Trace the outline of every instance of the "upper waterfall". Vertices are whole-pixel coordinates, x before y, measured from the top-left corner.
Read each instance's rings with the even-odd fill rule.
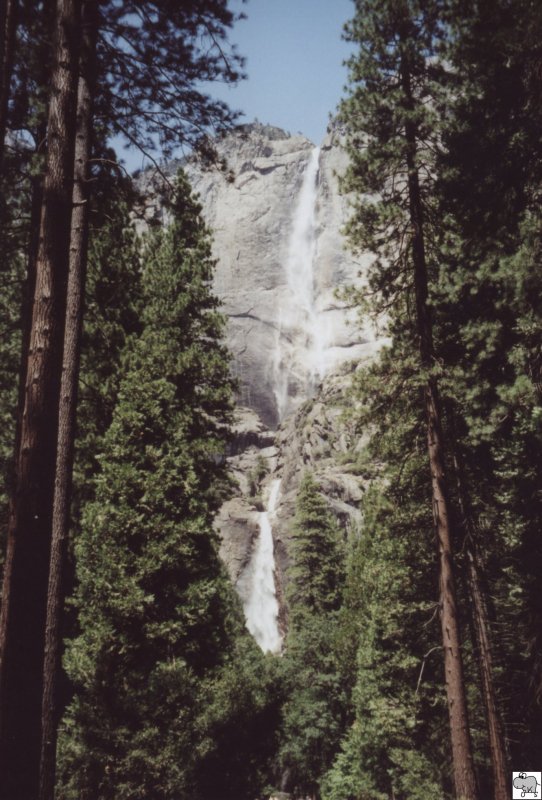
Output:
[[[361,284],[370,256],[350,254],[345,248],[341,231],[351,213],[348,196],[340,194],[337,175],[344,174],[348,161],[338,130],[330,130],[319,149],[305,137],[254,123],[217,140],[216,147],[231,172],[205,171],[194,160],[186,164],[187,173],[202,202],[204,217],[214,233],[213,249],[218,261],[213,285],[227,317],[227,341],[233,356],[233,372],[239,383],[238,404],[255,410],[266,427],[274,428],[313,394],[320,380],[349,360],[361,361],[374,354],[376,333],[358,325],[356,310],[335,295],[338,287]]]
[[[316,384],[325,374],[327,337],[325,320],[317,307],[317,290],[315,268],[317,249],[317,233],[316,214],[318,198],[318,185],[320,148],[315,146],[310,153],[305,169],[298,198],[294,209],[286,259],[284,264],[285,288],[278,311],[278,319],[273,360],[273,387],[279,419],[283,419],[288,409],[288,403],[294,381],[298,393],[300,386],[307,397],[313,393]]]
[[[293,222],[288,256],[285,267],[288,286],[291,290],[294,312],[305,333],[306,363],[309,380],[323,377],[325,370],[325,339],[320,317],[317,312],[316,303],[316,288],[315,261],[317,241],[316,236],[316,209],[318,194],[318,183],[320,148],[316,146],[312,151],[308,162]]]

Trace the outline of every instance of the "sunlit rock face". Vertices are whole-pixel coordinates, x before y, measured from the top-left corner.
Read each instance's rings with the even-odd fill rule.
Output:
[[[364,287],[370,256],[354,256],[346,249],[342,230],[351,213],[348,199],[339,192],[338,176],[346,171],[347,157],[340,144],[340,131],[332,129],[318,148],[303,136],[291,136],[277,128],[253,124],[236,131],[218,143],[218,152],[227,162],[227,172],[205,171],[193,162],[184,166],[201,202],[205,219],[212,231],[217,262],[214,287],[228,320],[227,341],[233,356],[233,368],[239,382],[238,415],[234,445],[227,461],[240,489],[222,508],[217,521],[222,543],[221,554],[244,605],[247,625],[264,651],[278,652],[287,629],[288,611],[284,600],[290,560],[290,542],[298,488],[305,471],[310,468],[332,512],[345,529],[360,525],[359,503],[366,483],[355,467],[356,436],[342,419],[341,409],[353,368],[374,356],[383,341],[370,324],[361,324],[356,311],[336,294],[348,286]]]
[[[182,164],[202,205],[203,215],[211,230],[216,261],[214,288],[227,318],[226,337],[239,387],[236,425],[227,463],[239,489],[222,507],[215,522],[221,538],[221,555],[243,604],[249,629],[264,651],[278,652],[288,628],[288,609],[285,600],[290,560],[290,545],[298,488],[305,471],[310,469],[331,511],[345,530],[360,525],[359,503],[367,483],[357,467],[358,432],[342,416],[346,393],[356,366],[374,357],[383,341],[377,330],[357,318],[357,312],[336,294],[350,285],[363,289],[371,257],[352,255],[346,248],[342,230],[351,213],[348,198],[340,194],[337,175],[345,173],[347,161],[338,130],[332,128],[318,148],[302,135],[292,136],[279,129],[255,123],[238,129],[216,144],[227,165],[226,171],[204,169],[191,159]],[[152,172],[142,174],[138,185],[146,200],[140,212],[141,226],[165,221],[163,206]]]
[[[228,319],[228,343],[233,353],[235,373],[239,381],[240,404],[255,409],[264,423],[272,428],[314,393],[320,380],[344,361],[363,359],[373,352],[377,343],[373,330],[354,325],[355,315],[335,296],[338,288],[362,282],[369,259],[355,258],[345,250],[341,229],[349,215],[348,200],[339,193],[337,175],[345,171],[346,156],[341,148],[338,133],[330,132],[319,149],[303,136],[292,136],[279,129],[255,123],[241,128],[218,143],[219,154],[227,160],[228,172],[208,171],[190,162],[185,167],[192,185],[200,197],[205,218],[213,232],[217,266],[214,287]]]

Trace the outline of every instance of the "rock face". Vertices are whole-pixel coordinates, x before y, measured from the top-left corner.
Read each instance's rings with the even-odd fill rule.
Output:
[[[244,126],[218,143],[218,153],[226,159],[229,172],[206,171],[189,161],[185,167],[195,191],[199,194],[205,218],[213,232],[214,249],[218,259],[214,286],[228,318],[228,341],[233,354],[235,372],[240,384],[240,404],[255,409],[266,426],[272,428],[314,393],[316,380],[345,360],[361,360],[375,350],[374,332],[353,324],[356,315],[334,296],[337,288],[361,282],[358,273],[366,268],[367,259],[354,258],[345,251],[341,230],[348,216],[348,199],[339,194],[336,173],[343,173],[347,162],[336,131],[328,134],[318,151],[306,137],[290,135],[277,128],[255,124]]]
[[[337,175],[345,172],[347,161],[338,130],[330,130],[319,149],[303,136],[292,136],[276,128],[256,124],[245,126],[219,143],[218,152],[227,161],[228,174],[205,171],[190,161],[185,168],[202,204],[204,216],[213,233],[217,266],[214,286],[228,319],[228,339],[239,384],[238,425],[229,463],[240,490],[222,509],[218,521],[222,542],[222,556],[245,604],[251,580],[252,560],[270,487],[280,478],[280,490],[273,525],[276,591],[280,608],[278,627],[283,635],[287,626],[287,610],[284,598],[288,576],[289,544],[298,488],[304,472],[310,468],[334,514],[345,529],[360,525],[359,504],[365,484],[348,455],[356,448],[356,436],[342,416],[353,367],[372,358],[383,342],[369,324],[361,324],[354,311],[336,293],[347,285],[363,286],[370,257],[354,257],[345,249],[342,229],[350,213],[348,199],[340,194]]]
[[[337,175],[345,171],[347,158],[341,146],[340,132],[332,128],[318,149],[304,136],[291,136],[280,129],[256,124],[243,126],[217,143],[218,154],[227,162],[227,171],[207,170],[190,160],[182,164],[202,204],[204,218],[212,231],[217,262],[214,286],[228,320],[227,337],[239,386],[237,425],[228,461],[239,488],[235,496],[222,507],[217,523],[222,543],[221,554],[246,608],[254,569],[254,556],[271,487],[280,486],[272,514],[276,595],[279,602],[278,631],[283,635],[287,625],[287,610],[284,597],[288,574],[290,533],[299,484],[305,471],[310,468],[329,506],[345,530],[360,523],[359,504],[365,485],[349,455],[356,448],[356,436],[343,417],[345,395],[354,367],[373,358],[383,341],[369,324],[362,324],[345,301],[337,298],[337,291],[349,285],[363,286],[370,257],[348,254],[341,231],[350,214],[348,199],[340,194]],[[152,175],[145,175],[143,190],[147,197],[143,218],[160,223],[164,218],[158,194],[152,190]]]
[[[345,532],[359,528],[361,521],[359,506],[367,481],[357,468],[355,455],[362,443],[353,425],[346,417],[346,393],[351,381],[352,364],[346,364],[323,380],[316,393],[285,419],[274,436],[274,443],[270,447],[269,438],[274,433],[264,429],[258,417],[246,409],[239,409],[238,442],[250,442],[246,447],[240,446],[228,459],[230,467],[239,484],[238,495],[224,504],[217,522],[222,542],[221,554],[243,601],[253,549],[258,536],[259,516],[263,509],[262,501],[274,480],[281,479],[281,488],[273,528],[275,548],[276,586],[280,606],[279,627],[284,634],[287,624],[287,612],[283,601],[288,580],[289,552],[291,529],[299,486],[305,471],[311,471],[331,510]],[[248,439],[246,428],[250,425],[252,429]]]

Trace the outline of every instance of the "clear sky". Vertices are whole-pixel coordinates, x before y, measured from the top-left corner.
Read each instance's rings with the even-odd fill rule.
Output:
[[[230,7],[235,11],[243,11],[248,18],[237,23],[230,33],[230,41],[237,45],[239,53],[246,57],[246,72],[249,77],[235,88],[218,84],[209,86],[209,94],[226,101],[233,108],[243,112],[242,122],[250,122],[256,118],[261,122],[275,125],[293,133],[301,132],[315,143],[320,143],[325,133],[330,113],[334,113],[343,92],[347,74],[343,62],[349,53],[349,45],[341,39],[343,23],[353,16],[354,6],[352,0],[249,0],[245,3],[240,0],[231,0]],[[143,166],[141,154],[120,149],[120,153],[130,171]]]
[[[262,122],[276,125],[294,133],[301,132],[318,144],[324,135],[330,114],[334,112],[341,97],[346,78],[346,69],[341,65],[349,53],[349,45],[340,39],[343,25],[354,13],[353,0],[250,0],[245,4],[235,0],[230,7],[245,11],[247,19],[238,23],[232,31],[231,41],[238,45],[239,52],[246,57],[246,71],[249,78],[234,88],[220,87],[215,94],[228,102],[230,106],[244,111],[247,122],[257,118]]]

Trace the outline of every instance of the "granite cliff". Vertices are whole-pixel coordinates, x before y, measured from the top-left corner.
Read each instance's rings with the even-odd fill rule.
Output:
[[[331,128],[319,148],[301,135],[292,136],[278,128],[256,124],[242,126],[218,142],[217,151],[227,164],[227,170],[206,169],[190,158],[183,165],[203,207],[203,215],[212,231],[217,262],[214,287],[227,317],[227,337],[239,386],[236,434],[228,461],[240,487],[235,496],[223,506],[218,520],[223,558],[247,608],[254,581],[254,555],[270,493],[274,495],[272,517],[275,563],[274,591],[279,601],[279,627],[283,633],[288,617],[283,599],[288,570],[288,541],[298,485],[304,471],[311,468],[330,506],[345,528],[357,521],[364,482],[354,469],[348,454],[357,446],[354,433],[343,419],[342,410],[351,370],[374,355],[383,341],[372,326],[357,319],[356,311],[337,297],[337,289],[349,285],[364,285],[369,256],[355,257],[346,250],[341,231],[349,215],[348,198],[340,194],[337,176],[344,172],[347,160],[339,130]],[[161,217],[160,203],[146,185],[146,218]]]
[[[218,259],[215,288],[228,318],[228,338],[240,387],[240,403],[256,410],[265,425],[274,427],[314,392],[314,372],[320,377],[344,361],[364,358],[374,350],[374,333],[352,324],[354,313],[335,297],[335,288],[359,281],[358,274],[367,264],[345,253],[341,229],[348,215],[348,200],[338,192],[336,173],[344,172],[347,157],[340,146],[340,133],[331,130],[318,150],[302,135],[291,136],[277,128],[254,124],[244,126],[218,144],[219,154],[226,159],[229,172],[223,175],[201,169],[189,161],[185,169],[203,205],[204,215],[213,232],[215,251]],[[312,163],[313,186],[303,185]],[[318,354],[313,340],[315,329],[318,335]],[[303,256],[309,256],[312,264],[301,264]],[[308,207],[299,209],[300,201]]]

